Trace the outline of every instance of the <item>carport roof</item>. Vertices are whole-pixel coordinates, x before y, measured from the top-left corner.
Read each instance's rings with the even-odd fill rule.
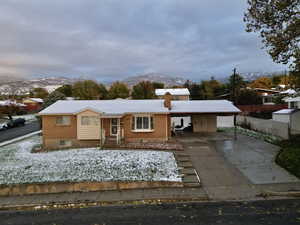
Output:
[[[172,101],[172,109],[169,111],[172,113],[239,113],[240,111],[239,109],[232,104],[232,102],[225,100],[192,100],[190,101]]]

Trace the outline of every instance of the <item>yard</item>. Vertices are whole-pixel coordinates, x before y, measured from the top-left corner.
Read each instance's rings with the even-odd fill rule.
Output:
[[[173,153],[158,151],[147,151],[133,150],[129,151],[119,150],[100,150],[95,148],[83,149],[75,149],[42,153],[31,153],[32,147],[41,143],[41,139],[38,135],[23,141],[0,148],[0,163],[1,167],[0,174],[0,184],[34,183],[55,182],[73,182],[92,181],[96,182],[107,181],[168,181],[181,182],[176,162]]]

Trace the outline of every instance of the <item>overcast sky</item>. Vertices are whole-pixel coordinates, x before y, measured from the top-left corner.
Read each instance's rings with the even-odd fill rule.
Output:
[[[261,42],[257,34],[249,34],[244,31],[243,14],[246,8],[246,0],[109,0],[1,0],[0,11],[0,76],[9,74],[24,76],[51,76],[55,75],[72,76],[85,76],[104,81],[116,79],[122,79],[129,76],[153,72],[178,76],[198,80],[208,78],[212,75],[220,77],[231,73],[233,67],[237,66],[240,72],[273,71],[283,70],[282,66],[274,63],[261,47]]]

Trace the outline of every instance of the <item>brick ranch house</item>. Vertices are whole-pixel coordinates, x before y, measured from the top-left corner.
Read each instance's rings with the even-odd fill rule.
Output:
[[[171,136],[171,117],[182,116],[191,116],[193,125],[193,132],[216,132],[216,115],[232,115],[241,112],[232,103],[226,100],[172,101],[172,97],[168,92],[163,99],[147,100],[66,100],[58,101],[39,113],[42,119],[43,145],[44,149],[52,149],[74,147],[91,147],[104,145],[106,140],[113,140],[118,144],[122,142],[163,142],[168,141]]]

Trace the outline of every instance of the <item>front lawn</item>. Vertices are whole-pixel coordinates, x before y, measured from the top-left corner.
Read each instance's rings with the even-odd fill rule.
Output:
[[[77,149],[58,151],[43,153],[30,153],[34,145],[40,144],[41,138],[37,136],[32,137],[32,138],[0,148],[0,184],[35,183],[65,181],[70,182],[94,181],[168,181],[181,182],[176,162],[173,153],[158,151],[143,151],[135,150],[131,151],[117,150],[100,150],[95,148],[83,149]]]
[[[296,136],[295,136],[289,140],[287,140],[279,142],[279,144],[282,148],[278,155],[277,154],[276,163],[278,164],[299,178],[300,178],[300,135]]]

